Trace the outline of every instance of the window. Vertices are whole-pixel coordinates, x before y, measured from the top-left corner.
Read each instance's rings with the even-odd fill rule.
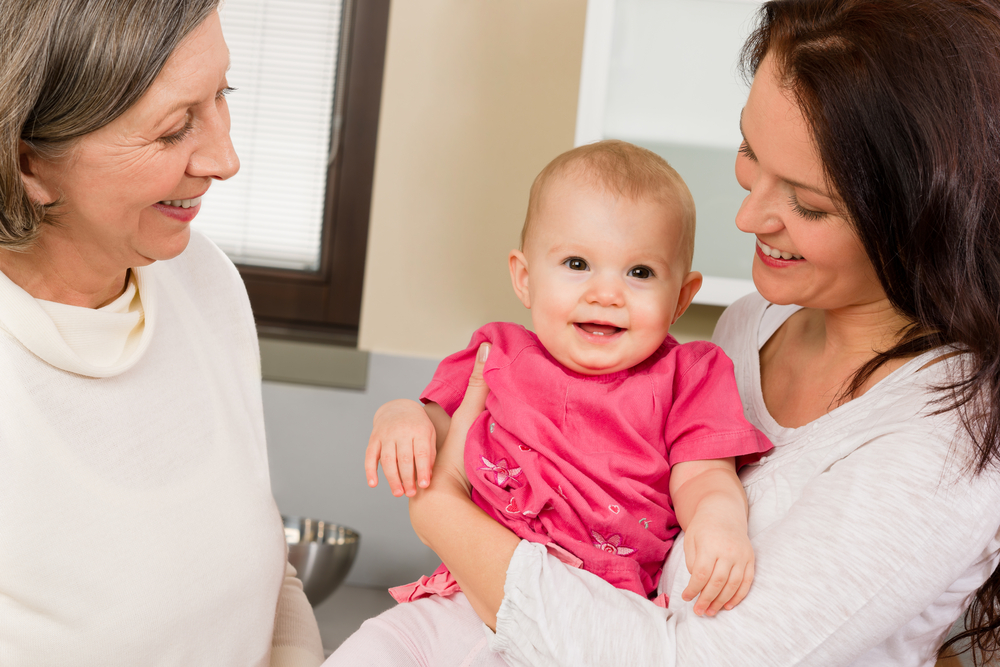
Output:
[[[356,345],[389,7],[389,0],[229,0],[222,8],[223,27],[233,56],[229,82],[239,90],[229,99],[233,118],[233,139],[242,162],[241,173],[228,182],[216,184],[197,223],[236,262],[246,285],[260,334]]]

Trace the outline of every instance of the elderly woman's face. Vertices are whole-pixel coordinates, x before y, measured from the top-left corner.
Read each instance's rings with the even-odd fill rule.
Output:
[[[217,13],[211,15],[178,46],[149,90],[130,110],[108,125],[79,139],[68,156],[56,162],[34,161],[39,193],[49,201],[61,199],[66,203],[58,210],[59,224],[43,228],[42,247],[70,247],[92,263],[97,262],[112,272],[177,256],[188,244],[191,223],[213,179],[225,179],[235,174],[240,166],[229,137],[230,119],[225,97],[229,56]],[[46,235],[63,235],[68,244],[46,244]]]
[[[881,302],[885,296],[858,236],[840,208],[835,194],[827,182],[817,147],[801,110],[777,80],[771,58],[766,56],[758,70],[740,121],[744,139],[736,163],[736,177],[743,188],[749,191],[736,218],[738,228],[756,236],[757,246],[752,268],[754,282],[761,294],[772,303],[831,309]]]

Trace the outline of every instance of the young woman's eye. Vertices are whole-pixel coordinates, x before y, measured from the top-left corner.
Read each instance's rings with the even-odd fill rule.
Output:
[[[577,271],[584,271],[589,268],[585,260],[577,257],[572,257],[567,259],[562,263],[572,270]]]
[[[177,132],[169,135],[161,136],[159,139],[160,142],[170,145],[176,144],[182,141],[192,129],[192,122],[190,117],[188,117],[183,127]]]
[[[756,156],[746,141],[743,141],[739,148],[738,153],[746,157],[753,162],[757,162]]]
[[[802,218],[810,220],[818,220],[824,218],[827,214],[826,212],[809,209],[802,207],[795,196],[791,195],[789,199],[790,204],[794,212]]]
[[[654,275],[653,271],[649,268],[644,266],[638,266],[633,268],[628,272],[628,276],[633,278],[642,279],[646,279],[650,278]]]

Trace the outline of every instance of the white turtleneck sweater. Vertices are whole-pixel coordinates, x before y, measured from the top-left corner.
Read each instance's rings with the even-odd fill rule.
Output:
[[[288,562],[282,526],[270,489],[261,398],[259,353],[252,314],[243,284],[231,262],[206,238],[194,232],[188,248],[178,258],[135,269],[124,295],[101,309],[87,309],[34,299],[0,273],[0,666],[210,665],[215,666],[318,665],[323,658],[316,621]]]

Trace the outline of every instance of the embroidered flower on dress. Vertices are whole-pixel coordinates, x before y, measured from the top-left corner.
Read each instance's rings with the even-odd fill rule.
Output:
[[[499,488],[505,488],[509,485],[517,487],[522,486],[523,482],[517,478],[521,475],[522,470],[520,467],[514,468],[509,468],[506,459],[501,459],[494,463],[490,461],[484,456],[480,456],[484,466],[479,467],[478,470],[484,470],[493,474],[493,479],[491,480],[489,475],[485,476],[488,481],[493,481]]]
[[[606,539],[597,532],[592,530],[591,535],[594,541],[593,545],[600,550],[610,553],[622,556],[628,555],[634,553],[634,549],[621,545],[621,536],[616,534]]]

